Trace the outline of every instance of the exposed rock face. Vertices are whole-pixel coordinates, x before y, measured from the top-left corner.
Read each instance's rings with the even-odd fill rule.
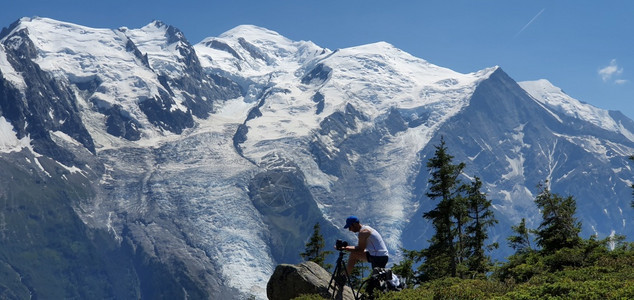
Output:
[[[329,299],[332,297],[333,289],[329,290],[328,287],[332,275],[324,269],[314,262],[308,261],[297,265],[283,264],[277,266],[267,285],[267,295],[269,300],[281,300],[292,299],[303,294],[318,294]],[[350,300],[354,299],[352,291],[347,285],[343,292],[336,295],[335,299]]]
[[[37,49],[29,37],[26,29],[14,32],[13,39],[4,42],[2,48],[6,53],[7,62],[18,72],[22,74],[24,82],[29,82],[21,93],[7,80],[0,70],[0,114],[12,124],[16,131],[18,137],[30,136],[33,141],[34,150],[41,154],[47,155],[60,162],[71,165],[74,158],[73,154],[55,144],[50,137],[50,131],[60,131],[71,137],[82,144],[90,153],[95,153],[95,147],[94,142],[81,120],[76,98],[66,84],[53,80],[52,76],[44,71],[34,61],[37,57]]]

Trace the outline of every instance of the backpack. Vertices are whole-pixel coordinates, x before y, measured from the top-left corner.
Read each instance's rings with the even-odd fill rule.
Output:
[[[385,268],[379,268],[374,268],[371,276],[368,282],[368,290],[371,295],[375,291],[385,292],[390,291],[399,291],[407,287],[405,281],[402,277],[392,273],[391,269]]]

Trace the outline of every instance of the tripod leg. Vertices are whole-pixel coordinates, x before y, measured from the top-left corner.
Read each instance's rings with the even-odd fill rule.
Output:
[[[339,267],[338,270],[335,281],[336,287],[336,291],[333,295],[334,299],[343,299],[343,296],[345,288],[347,281],[346,271],[345,267],[342,262]]]
[[[343,259],[344,253],[345,252],[341,251],[338,259],[335,266],[335,270],[333,272],[330,282],[328,286],[329,292],[332,286],[332,299],[343,299],[343,295],[345,286],[348,281],[348,276],[345,265]]]
[[[338,283],[337,278],[340,271],[340,268],[341,262],[343,258],[343,253],[340,252],[340,254],[335,265],[335,269],[333,271],[330,281],[328,285],[328,291],[330,291],[332,287],[332,298],[330,299],[334,299],[337,289],[338,286],[337,281]]]

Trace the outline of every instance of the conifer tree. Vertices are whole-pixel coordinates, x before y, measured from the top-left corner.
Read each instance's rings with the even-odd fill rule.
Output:
[[[332,265],[326,263],[326,257],[332,253],[332,251],[325,251],[325,242],[323,237],[320,232],[320,224],[316,223],[313,228],[313,233],[309,240],[305,246],[305,252],[299,254],[304,260],[308,261],[312,261],[316,263],[326,270],[330,270],[332,267]]]
[[[435,208],[428,212],[424,213],[423,217],[431,221],[434,229],[435,233],[430,240],[430,244],[428,248],[421,251],[421,257],[425,259],[420,267],[421,275],[421,280],[425,280],[450,276],[455,277],[457,269],[457,251],[455,242],[455,238],[457,234],[456,226],[453,218],[456,214],[456,199],[459,195],[461,183],[458,177],[466,165],[462,163],[456,165],[452,163],[453,156],[448,153],[444,138],[441,138],[440,145],[436,146],[435,155],[427,162],[427,167],[431,174],[429,190],[426,194],[431,200],[439,200],[438,204]]]
[[[572,196],[564,198],[556,194],[551,193],[548,188],[541,184],[538,186],[541,190],[540,194],[536,197],[535,203],[542,213],[542,222],[536,231],[537,237],[537,243],[545,253],[551,253],[562,248],[571,248],[580,244],[581,240],[578,235],[581,230],[581,225],[574,216],[576,209],[576,202]]]
[[[633,161],[634,161],[634,155],[632,155],[628,158]],[[633,190],[633,197],[634,195],[634,182],[632,185],[631,183],[631,187]],[[634,200],[632,200],[631,205],[632,208],[634,208]]]
[[[396,264],[391,268],[393,273],[401,276],[405,281],[407,286],[414,285],[415,275],[413,269],[414,262],[418,255],[418,251],[413,250],[412,251],[401,248],[401,250],[403,253],[403,259],[397,264]]]
[[[457,273],[463,273],[467,268],[465,264],[467,259],[469,256],[469,248],[466,227],[470,221],[468,209],[468,198],[461,194],[468,188],[465,184],[458,187],[456,196],[453,201],[454,206],[453,209],[453,214],[452,218],[455,223],[455,243],[456,253]]]
[[[507,239],[509,243],[509,246],[516,250],[516,253],[524,253],[532,250],[529,233],[531,232],[526,226],[526,221],[523,217],[520,224],[512,227],[513,232],[517,235],[509,236]]]
[[[486,198],[486,194],[481,191],[482,183],[476,175],[474,183],[467,187],[467,214],[470,222],[466,228],[467,240],[466,244],[469,254],[467,264],[469,271],[481,274],[487,273],[491,265],[491,260],[489,256],[485,254],[485,249],[497,248],[497,243],[485,247],[485,243],[488,238],[488,227],[491,227],[498,223],[491,208],[491,201]]]

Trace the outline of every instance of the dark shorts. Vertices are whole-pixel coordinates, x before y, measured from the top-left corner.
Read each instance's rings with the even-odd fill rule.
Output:
[[[384,268],[386,267],[389,257],[387,256],[373,256],[368,253],[370,252],[366,252],[366,255],[367,261],[371,263],[372,269],[376,268],[374,267]]]

